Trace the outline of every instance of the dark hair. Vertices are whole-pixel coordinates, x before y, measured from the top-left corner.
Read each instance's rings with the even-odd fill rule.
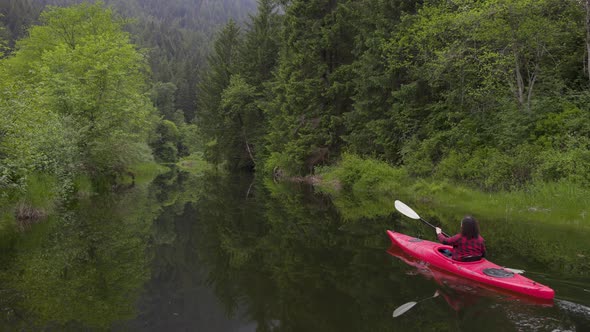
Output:
[[[461,224],[461,235],[468,238],[469,239],[473,239],[478,237],[479,235],[479,228],[477,220],[474,217],[470,216],[466,216],[462,219]]]

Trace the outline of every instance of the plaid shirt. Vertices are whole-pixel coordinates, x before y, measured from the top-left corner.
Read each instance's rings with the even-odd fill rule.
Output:
[[[468,239],[460,234],[457,234],[451,237],[447,237],[442,234],[438,234],[438,239],[441,243],[453,246],[453,254],[452,259],[461,261],[464,258],[470,256],[485,256],[486,249],[485,244],[483,237],[479,236],[473,239]]]

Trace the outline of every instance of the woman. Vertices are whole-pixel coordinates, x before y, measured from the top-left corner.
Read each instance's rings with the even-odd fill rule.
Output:
[[[484,239],[479,234],[479,228],[477,220],[471,216],[465,216],[461,222],[461,233],[455,235],[451,237],[447,237],[442,234],[442,230],[438,227],[435,228],[438,239],[441,243],[454,246],[453,247],[452,259],[460,261],[473,261],[478,260],[485,256],[486,251]]]

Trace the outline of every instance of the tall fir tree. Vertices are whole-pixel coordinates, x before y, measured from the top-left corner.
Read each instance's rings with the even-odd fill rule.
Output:
[[[328,160],[330,153],[336,153],[340,148],[343,129],[342,115],[351,109],[351,66],[353,55],[350,47],[354,37],[354,29],[349,18],[351,14],[346,5],[349,1],[341,0],[322,1],[318,0],[307,1],[295,0],[288,5],[284,20],[283,41],[276,80],[272,87],[275,99],[266,105],[265,109],[270,121],[270,132],[267,138],[270,155],[267,164],[267,170],[280,169],[292,174],[299,173],[308,173],[313,170],[313,166]]]
[[[223,143],[228,140],[229,133],[226,134],[224,125],[225,119],[221,110],[221,100],[223,91],[229,86],[231,77],[237,70],[238,58],[238,54],[241,42],[241,36],[240,29],[236,23],[232,20],[220,31],[213,44],[213,51],[208,58],[208,67],[207,71],[203,73],[202,79],[198,86],[197,93],[198,110],[195,122],[199,127],[202,134],[207,143],[206,158],[212,162],[218,164],[224,161]]]

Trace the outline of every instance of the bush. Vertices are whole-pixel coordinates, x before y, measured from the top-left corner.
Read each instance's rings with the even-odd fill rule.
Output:
[[[534,173],[534,178],[545,182],[565,180],[585,186],[590,186],[590,150],[583,148],[576,148],[564,151],[559,151],[552,149],[544,151],[540,156],[541,163]]]
[[[434,169],[434,160],[438,153],[438,138],[431,138],[421,141],[414,139],[409,142],[402,149],[402,154],[403,164],[411,176],[422,177],[432,176]]]
[[[439,177],[446,178],[458,182],[466,183],[478,188],[485,190],[505,190],[515,187],[519,187],[529,182],[537,164],[537,159],[538,150],[535,146],[524,145],[505,153],[493,148],[481,148],[469,153],[452,151],[437,165],[436,174]]]
[[[156,131],[156,139],[151,145],[154,151],[154,155],[158,161],[167,162],[174,162],[178,161],[178,146],[180,142],[180,133],[176,125],[172,122],[168,120],[164,120],[158,124]]]
[[[368,195],[393,194],[400,191],[400,188],[409,182],[409,177],[406,170],[402,168],[394,168],[384,162],[372,159],[363,159],[357,156],[345,153],[342,158],[341,162],[335,167],[319,169],[319,172],[326,181],[338,180],[344,189],[353,191],[356,195]]]

